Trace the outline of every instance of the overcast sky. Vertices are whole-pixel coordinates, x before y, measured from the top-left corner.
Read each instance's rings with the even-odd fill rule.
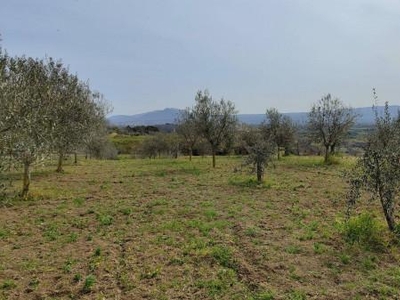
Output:
[[[308,111],[313,103],[329,92],[352,107],[373,106],[372,88],[376,87],[381,103],[400,104],[400,2],[396,0],[221,0],[71,0],[67,1],[43,0],[1,0],[0,19],[1,46],[11,55],[24,55],[42,58],[46,55],[60,59],[84,80],[89,79],[91,87],[102,92],[114,107],[113,114],[133,114],[170,107],[183,108],[193,105],[196,91],[207,87],[214,99],[224,98],[233,101],[240,113],[264,113],[267,108],[275,107],[282,112]]]

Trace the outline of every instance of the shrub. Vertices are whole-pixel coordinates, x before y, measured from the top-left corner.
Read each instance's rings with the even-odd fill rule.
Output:
[[[367,213],[363,213],[358,216],[348,219],[346,223],[343,224],[342,231],[346,241],[351,244],[357,243],[367,248],[372,249],[380,248],[383,244],[381,233],[381,229],[378,222],[371,214]]]

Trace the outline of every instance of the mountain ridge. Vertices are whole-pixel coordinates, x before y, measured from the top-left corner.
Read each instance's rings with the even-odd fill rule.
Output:
[[[176,123],[176,120],[181,109],[173,108],[167,108],[160,110],[156,110],[138,114],[130,115],[114,115],[109,117],[108,120],[111,125],[120,126],[125,126],[152,125],[171,124]],[[356,122],[358,124],[372,124],[376,118],[372,107],[361,107],[359,108],[354,108],[355,113],[359,116]],[[263,114],[239,114],[237,115],[240,122],[252,125],[260,124],[265,118],[265,113]],[[282,113],[282,114],[290,117],[294,123],[303,124],[307,122],[308,112],[293,112],[289,113]],[[400,105],[390,105],[389,110],[392,116],[396,116],[400,109]],[[381,115],[385,106],[377,106],[378,112]]]

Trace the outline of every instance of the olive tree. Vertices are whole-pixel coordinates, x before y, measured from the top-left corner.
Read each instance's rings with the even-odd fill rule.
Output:
[[[356,204],[356,200],[361,196],[361,191],[364,190],[372,194],[373,199],[379,199],[389,230],[392,231],[398,231],[395,216],[395,208],[397,207],[400,189],[400,114],[397,118],[393,118],[390,114],[388,104],[386,103],[383,115],[379,116],[377,109],[375,107],[375,131],[369,134],[368,139],[363,156],[358,161],[355,167],[349,175],[349,181],[350,187],[348,195],[348,200],[349,210]]]
[[[23,169],[23,183],[21,196],[26,197],[28,193],[30,184],[30,175],[32,164],[45,159],[51,152],[57,151],[60,155],[80,145],[87,135],[86,133],[95,129],[94,125],[105,119],[104,108],[98,104],[88,86],[80,82],[76,76],[70,75],[67,69],[63,67],[62,63],[49,59],[42,60],[25,57],[9,57],[0,53],[0,133],[1,137],[0,144],[0,150],[3,154],[1,158],[4,159],[4,153],[14,161],[22,165]]]
[[[219,101],[214,101],[208,91],[206,89],[204,92],[198,91],[195,98],[196,103],[193,109],[194,117],[196,121],[196,127],[200,136],[207,140],[210,145],[212,154],[212,167],[216,166],[216,155],[218,148],[224,144],[222,143],[230,142],[236,130],[237,120],[236,112],[234,104],[230,101],[226,101],[222,99]]]
[[[101,125],[104,124],[106,108],[100,100],[103,96],[99,93],[93,93],[90,89],[87,83],[80,81],[76,75],[69,74],[68,70],[64,69],[58,74],[58,83],[54,85],[55,92],[53,99],[55,103],[54,108],[53,121],[54,125],[53,132],[53,149],[58,155],[57,173],[63,171],[62,165],[65,154],[72,152],[76,153],[78,149],[82,148],[86,141],[92,137],[94,131],[101,131]]]
[[[290,118],[290,117],[282,115],[277,109],[273,108],[266,111],[266,119],[262,125],[262,129],[266,139],[271,141],[275,145],[278,161],[280,158],[280,150],[284,149],[286,154],[287,154],[294,141],[294,135],[296,130],[294,125]]]
[[[242,142],[244,142],[247,153],[248,153],[244,160],[244,164],[252,167],[251,171],[256,174],[258,182],[262,182],[265,173],[265,169],[271,161],[272,161],[276,151],[275,143],[271,139],[270,137],[266,137],[263,133],[263,128],[245,127],[245,131],[241,132],[242,137]]]
[[[186,108],[180,112],[176,121],[177,125],[176,132],[181,136],[183,141],[185,145],[189,151],[189,160],[192,160],[193,153],[193,149],[199,139],[199,133],[197,129],[197,125],[194,113],[190,108]]]
[[[22,164],[23,168],[23,185],[21,193],[23,197],[27,196],[30,184],[30,175],[31,165],[35,162],[44,158],[51,148],[51,132],[53,125],[51,120],[52,108],[52,103],[49,91],[49,82],[44,61],[25,57],[7,58],[6,79],[4,84],[6,91],[5,103],[6,115],[5,123],[8,123],[4,139],[7,151],[14,159]]]
[[[54,110],[52,116],[53,127],[52,134],[52,150],[58,154],[57,172],[62,172],[63,170],[62,165],[64,156],[68,151],[72,151],[80,141],[80,134],[84,125],[84,117],[82,117],[82,112],[85,112],[84,108],[79,105],[83,101],[79,98],[80,94],[80,83],[77,76],[70,75],[68,70],[63,66],[61,62],[56,62],[50,59],[48,63],[49,78],[51,85],[50,91]]]
[[[312,107],[308,117],[308,129],[314,141],[319,142],[325,147],[325,153],[324,160],[327,164],[329,157],[329,155],[335,152],[336,148],[345,137],[350,129],[353,125],[357,116],[351,108],[346,106],[337,98],[332,98],[330,94],[323,97],[316,103]]]

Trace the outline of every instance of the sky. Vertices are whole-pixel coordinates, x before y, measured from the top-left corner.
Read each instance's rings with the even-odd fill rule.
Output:
[[[171,0],[70,0],[66,1],[46,0],[1,0],[0,21],[1,46],[10,56],[23,55],[40,58],[47,56],[59,59],[83,80],[89,80],[92,89],[100,91],[113,106],[113,115],[129,115],[167,108],[179,108],[192,107],[197,90],[208,89],[214,100],[224,99],[232,101],[240,113],[264,113],[269,108],[276,108],[281,112],[296,112],[309,111],[313,103],[328,93],[353,107],[368,107],[374,104],[372,89],[376,88],[380,105],[387,101],[394,105],[400,105],[400,2],[396,0]]]

